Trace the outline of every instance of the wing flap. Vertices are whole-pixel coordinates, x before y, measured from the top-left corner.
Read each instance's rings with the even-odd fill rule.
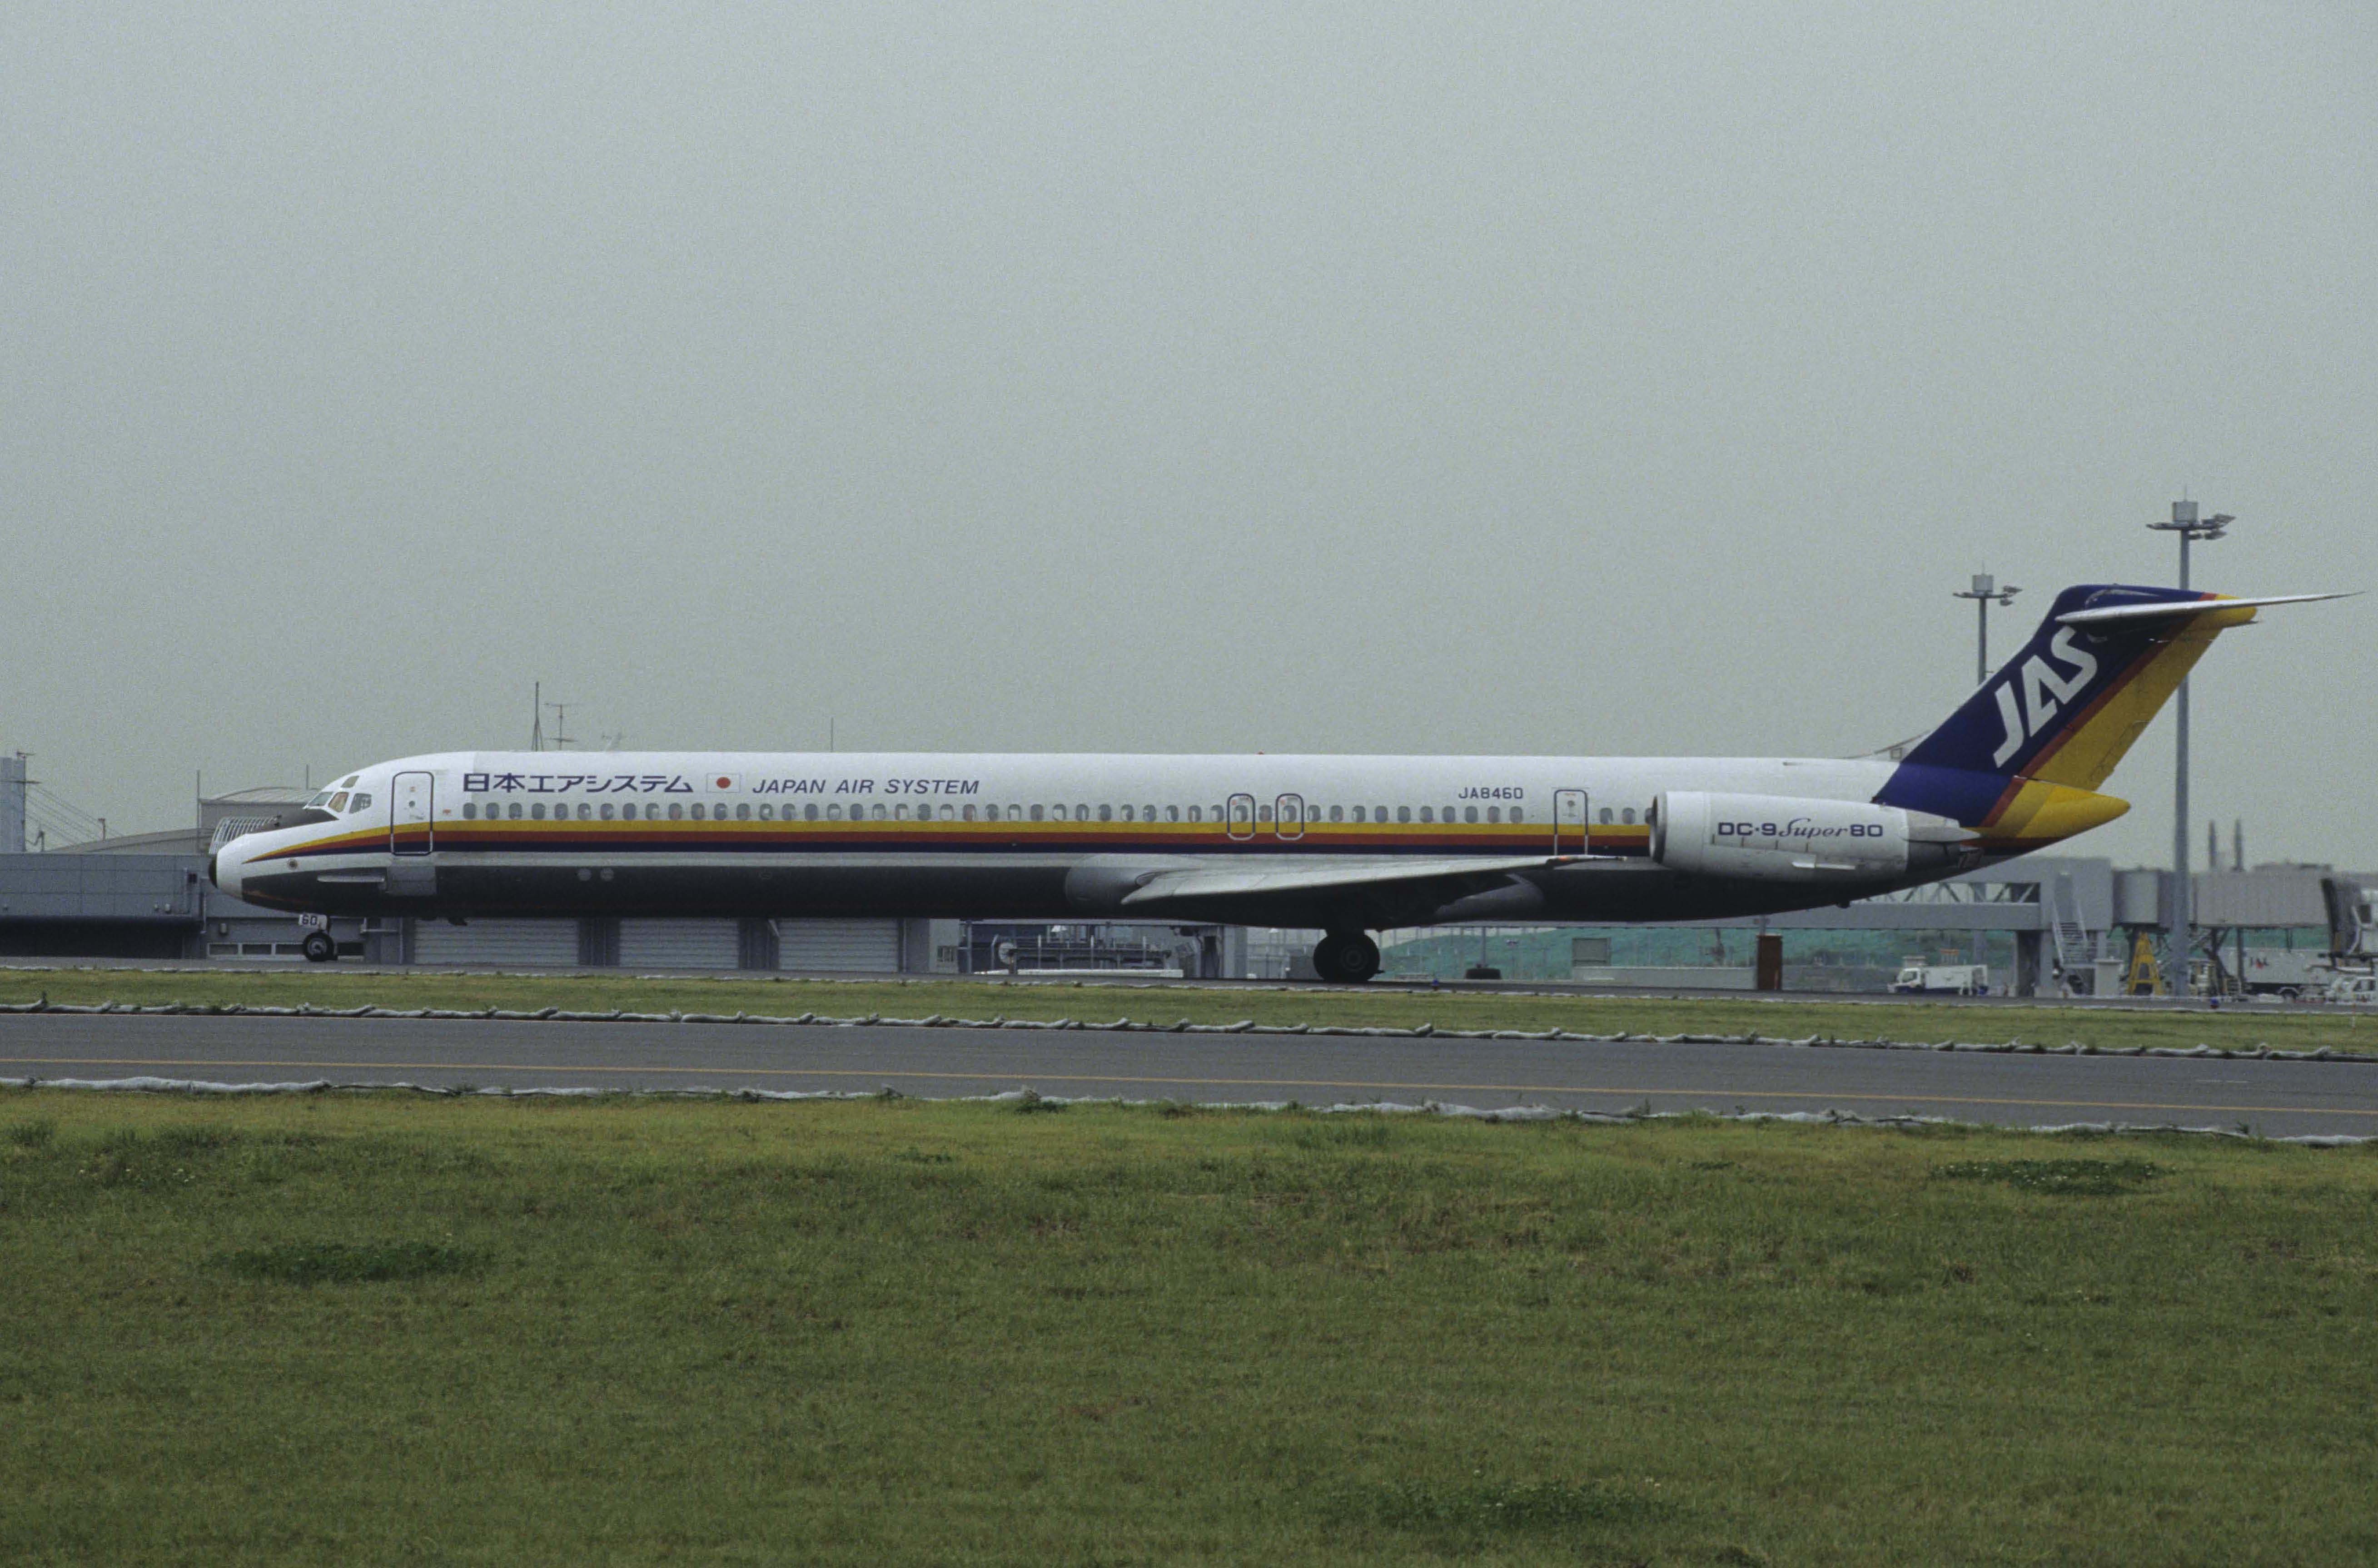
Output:
[[[1567,865],[1579,856],[1430,859],[1360,866],[1286,869],[1185,869],[1160,873],[1122,898],[1124,907],[1148,908],[1172,903],[1228,898],[1301,896],[1343,891],[1371,891],[1471,881],[1498,883],[1517,872]]]

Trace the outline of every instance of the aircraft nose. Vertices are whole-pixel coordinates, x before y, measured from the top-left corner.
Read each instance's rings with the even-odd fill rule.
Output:
[[[241,881],[238,864],[227,846],[212,855],[210,861],[210,879],[218,889],[229,896],[235,897],[239,895]]]

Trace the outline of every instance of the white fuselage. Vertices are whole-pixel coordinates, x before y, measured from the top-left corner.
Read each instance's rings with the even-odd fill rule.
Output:
[[[1344,928],[1466,920],[1690,918],[1808,906],[1934,879],[1956,868],[1938,858],[1886,875],[1829,863],[1808,882],[1680,873],[1653,859],[1655,802],[1676,790],[1867,808],[1893,765],[1853,760],[1512,757],[462,752],[404,759],[361,769],[287,826],[235,839],[218,855],[216,880],[227,891],[265,904],[339,914],[895,916],[1029,919],[1126,915],[1126,900],[1147,917]],[[1142,905],[1174,882],[1181,895]]]

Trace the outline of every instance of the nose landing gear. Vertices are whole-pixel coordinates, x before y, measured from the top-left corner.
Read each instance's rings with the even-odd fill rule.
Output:
[[[326,963],[334,961],[338,955],[335,940],[327,930],[313,930],[306,934],[301,944],[302,955],[308,961],[314,963]]]
[[[1378,973],[1381,960],[1377,945],[1360,930],[1350,932],[1333,932],[1325,936],[1314,948],[1311,959],[1316,975],[1327,983],[1357,985],[1366,982]]]

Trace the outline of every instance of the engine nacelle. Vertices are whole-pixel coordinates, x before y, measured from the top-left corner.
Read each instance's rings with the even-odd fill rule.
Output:
[[[1652,858],[1674,869],[1700,875],[1790,882],[1878,881],[1952,866],[1968,833],[1948,820],[1868,803],[1764,796],[1670,791],[1658,796],[1652,844]]]

